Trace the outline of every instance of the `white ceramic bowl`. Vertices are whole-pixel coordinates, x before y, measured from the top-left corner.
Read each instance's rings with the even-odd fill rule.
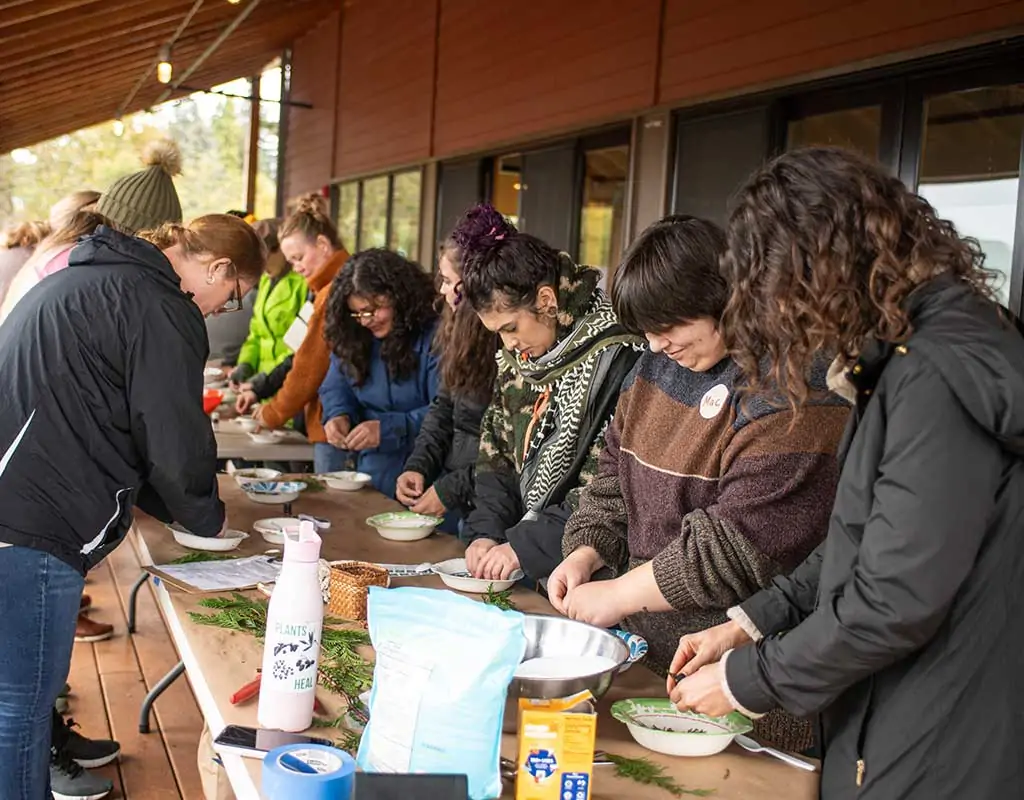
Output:
[[[325,473],[320,476],[329,488],[344,491],[358,491],[371,483],[372,477],[366,473],[350,471],[335,472]]]
[[[379,535],[383,538],[394,541],[415,541],[427,538],[443,520],[439,518],[406,511],[404,512],[389,512],[376,515],[367,519],[366,524],[377,529]]]
[[[238,427],[245,433],[254,433],[260,425],[255,419],[250,416],[240,416],[235,420]]]
[[[282,473],[276,470],[265,468],[248,468],[246,469],[236,470],[231,474],[237,484],[242,487],[254,483],[272,481],[280,477]]]
[[[713,718],[693,712],[681,712],[666,698],[645,698],[619,701],[612,706],[612,716],[627,726],[630,733],[640,745],[655,752],[675,756],[697,757],[714,755],[725,749],[737,735],[747,733],[753,729],[752,722],[737,711],[723,717]]]
[[[229,530],[227,536],[221,537],[203,537],[193,534],[176,524],[166,526],[172,533],[176,542],[185,547],[196,550],[215,552],[223,552],[236,549],[248,536],[244,531]]]
[[[283,440],[283,435],[275,431],[262,431],[258,432],[250,432],[248,435],[254,443],[264,445],[272,445],[281,443]]]
[[[297,535],[299,531],[299,519],[291,517],[283,517],[259,520],[253,524],[254,531],[260,534],[266,542],[277,545],[283,545],[286,534]]]
[[[495,591],[504,591],[512,587],[516,581],[524,578],[524,573],[517,569],[509,580],[500,581],[474,578],[468,571],[465,558],[454,558],[432,565],[432,570],[448,587],[461,592],[482,594],[491,589]]]

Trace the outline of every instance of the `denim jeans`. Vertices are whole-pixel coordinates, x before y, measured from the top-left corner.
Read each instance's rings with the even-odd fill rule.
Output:
[[[49,796],[49,764],[53,706],[69,672],[75,627],[84,580],[75,569],[55,557],[43,552],[21,547],[0,547],[0,797],[4,800],[37,800]]]
[[[314,446],[314,472],[320,474],[351,469],[352,453],[346,450],[339,450],[329,443],[317,442]]]

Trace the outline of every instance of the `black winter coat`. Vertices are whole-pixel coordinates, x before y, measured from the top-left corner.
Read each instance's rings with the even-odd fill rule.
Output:
[[[458,512],[464,519],[473,508],[475,468],[479,447],[481,421],[487,405],[463,396],[452,397],[443,385],[422,424],[413,452],[406,463],[405,470],[423,474],[426,487],[433,485],[441,501],[447,509]]]
[[[778,705],[797,715],[820,713],[824,760],[820,795],[828,800],[988,800],[1023,796],[1024,779],[1024,504],[1024,337],[998,317],[994,305],[946,276],[919,288],[908,300],[914,331],[903,347],[873,343],[850,373],[858,395],[827,539],[801,567],[741,605],[749,620],[767,639],[732,652],[726,660],[727,683],[739,704],[757,713]]]
[[[217,536],[224,522],[224,508],[218,497],[215,440],[201,401],[208,346],[202,313],[181,289],[178,277],[159,248],[103,227],[72,250],[68,268],[41,282],[17,305],[0,330],[0,542],[41,550],[60,558],[83,574],[117,546],[129,528],[134,504],[165,522],[176,520],[199,536]]]

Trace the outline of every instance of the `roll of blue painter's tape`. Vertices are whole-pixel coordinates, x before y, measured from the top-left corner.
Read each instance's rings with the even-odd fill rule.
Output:
[[[269,752],[263,761],[261,794],[265,800],[291,800],[298,797],[304,800],[350,800],[353,790],[356,766],[353,758],[343,751],[329,746],[313,744],[294,744],[280,747]]]

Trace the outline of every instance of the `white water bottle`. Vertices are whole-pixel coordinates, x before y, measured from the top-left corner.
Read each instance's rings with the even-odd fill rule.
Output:
[[[323,602],[318,573],[321,539],[315,531],[316,521],[301,517],[298,537],[285,536],[283,566],[269,602],[258,711],[258,721],[261,727],[299,733],[309,728],[313,717],[323,617]]]

